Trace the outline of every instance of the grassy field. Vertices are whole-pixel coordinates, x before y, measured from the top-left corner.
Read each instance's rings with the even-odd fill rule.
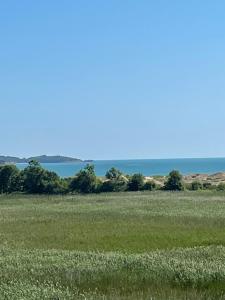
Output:
[[[164,299],[225,299],[225,193],[219,192],[202,191],[200,192],[181,192],[177,193],[157,192],[118,193],[82,196],[41,196],[19,195],[0,196],[0,299],[55,299]]]

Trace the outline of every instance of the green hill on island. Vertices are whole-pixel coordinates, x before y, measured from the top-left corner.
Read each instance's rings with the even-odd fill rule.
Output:
[[[0,156],[0,163],[27,163],[31,160],[35,160],[41,163],[60,163],[75,162],[79,162],[83,161],[81,159],[63,156],[58,155],[54,156],[42,155],[41,156],[37,156],[26,158],[21,158],[10,156]]]

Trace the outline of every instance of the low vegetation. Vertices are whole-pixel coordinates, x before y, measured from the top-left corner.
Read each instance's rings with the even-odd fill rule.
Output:
[[[176,193],[167,191],[88,194],[84,195],[45,195],[5,194],[0,196],[0,299],[20,300],[37,299],[95,299],[121,299],[142,299],[225,299],[225,196],[224,192],[202,190],[193,192],[183,191]]]
[[[0,262],[1,270],[0,297],[4,299],[16,300],[21,299],[97,299],[195,299],[209,299],[210,295],[215,299],[222,299],[223,292],[216,286],[223,285],[225,278],[225,247],[217,246],[209,247],[198,247],[190,249],[181,249],[169,251],[155,251],[150,253],[130,255],[115,253],[104,253],[68,251],[59,251],[53,250],[49,251],[37,250],[29,251],[19,250],[19,251],[4,249],[0,251],[0,255],[4,257]],[[214,293],[210,290],[215,287]]]
[[[172,171],[166,178],[153,177],[149,179],[140,174],[126,175],[114,168],[110,169],[103,178],[98,178],[95,173],[94,166],[89,164],[83,169],[78,172],[74,177],[66,178],[61,178],[54,172],[49,171],[41,167],[41,166],[36,160],[31,160],[26,168],[21,171],[14,165],[6,165],[0,166],[0,193],[22,192],[32,194],[55,194],[78,193],[93,193],[110,192],[133,191],[140,191],[147,190],[152,191],[156,190],[179,191],[186,189],[192,190],[215,189],[222,191],[225,190],[225,184],[222,182],[216,185],[213,185],[209,182],[204,182],[202,183],[196,180],[186,183],[182,175],[177,171]]]
[[[88,165],[72,178],[60,178],[56,173],[43,169],[37,161],[30,161],[29,165],[21,172],[13,165],[5,165],[0,167],[0,285],[0,299],[16,300],[41,299],[59,300],[64,299],[105,299],[132,299],[225,299],[225,193],[224,182],[215,185],[195,179],[187,183],[178,171],[173,171],[165,178],[159,177],[147,178],[140,174],[126,175],[114,168],[109,169],[104,178],[97,178],[93,165]]]

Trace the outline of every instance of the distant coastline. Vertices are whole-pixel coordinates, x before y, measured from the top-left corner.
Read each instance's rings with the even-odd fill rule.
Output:
[[[140,173],[146,176],[154,176],[156,175],[167,176],[171,170],[179,170],[183,175],[200,174],[207,174],[211,175],[220,172],[225,172],[225,158],[209,158],[193,159],[154,159],[120,160],[108,160],[78,161],[75,163],[66,162],[64,163],[42,163],[42,166],[48,170],[56,172],[59,176],[64,177],[68,177],[72,176],[78,172],[83,168],[89,163],[94,165],[96,174],[98,176],[104,176],[109,169],[113,167],[120,170],[125,174],[129,174]],[[19,169],[23,169],[27,164],[16,164]]]
[[[27,158],[22,158],[10,156],[0,156],[0,164],[12,164],[27,163],[32,160],[35,160],[39,162],[40,163],[67,163],[86,162],[92,162],[92,160],[84,160],[77,158],[70,157],[58,155],[52,156],[45,155],[41,155],[39,156],[35,156]]]

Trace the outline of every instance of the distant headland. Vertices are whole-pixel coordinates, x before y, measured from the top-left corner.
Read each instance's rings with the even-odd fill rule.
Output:
[[[39,162],[40,163],[64,163],[83,162],[88,162],[86,161],[76,158],[69,157],[58,155],[52,156],[44,155],[40,155],[42,156],[37,156],[26,158],[22,158],[10,156],[0,156],[0,164],[11,163],[27,163],[32,160],[35,160]],[[90,163],[92,160],[88,160]]]

